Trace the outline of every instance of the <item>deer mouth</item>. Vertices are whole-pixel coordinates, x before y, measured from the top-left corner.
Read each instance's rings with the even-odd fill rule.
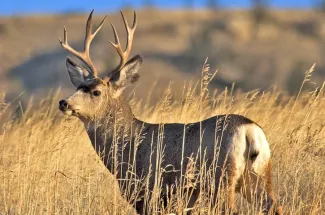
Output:
[[[79,114],[78,109],[68,109],[66,110],[61,110],[62,113],[68,116],[79,116]]]
[[[72,110],[61,110],[62,113],[69,116],[72,115]]]
[[[71,111],[71,115],[76,116],[80,115],[79,114],[79,111],[78,113],[79,109],[72,109]]]

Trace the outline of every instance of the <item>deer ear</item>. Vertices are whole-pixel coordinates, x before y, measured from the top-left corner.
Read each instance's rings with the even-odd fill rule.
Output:
[[[67,70],[69,74],[70,79],[72,84],[76,87],[80,86],[80,84],[84,83],[86,79],[86,71],[82,68],[80,67],[69,58],[67,58],[66,62]]]
[[[114,84],[119,89],[123,89],[128,86],[132,84],[138,80],[140,76],[139,77],[138,71],[141,66],[142,62],[143,61],[141,56],[140,55],[136,55],[125,64],[125,65],[120,71],[110,78],[110,82]]]

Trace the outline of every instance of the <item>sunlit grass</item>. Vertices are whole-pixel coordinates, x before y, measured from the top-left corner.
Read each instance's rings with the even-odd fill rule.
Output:
[[[0,213],[5,214],[123,214],[132,213],[132,208],[121,195],[114,177],[108,172],[94,151],[80,121],[74,118],[66,118],[57,111],[57,102],[61,95],[57,92],[38,104],[30,104],[26,109],[22,109],[17,102],[13,104],[5,104],[0,97],[1,112],[0,116],[7,119],[10,110],[15,110],[13,116],[18,114],[1,127],[0,146]],[[233,113],[245,115],[259,124],[264,130],[270,144],[272,153],[272,174],[277,198],[283,206],[284,214],[320,214],[325,213],[325,107],[324,85],[317,87],[311,92],[304,92],[304,84],[311,79],[312,69],[306,72],[306,78],[297,96],[291,97],[286,93],[275,90],[265,91],[253,91],[245,93],[231,89],[221,91],[209,92],[205,81],[209,82],[208,78],[213,76],[203,73],[201,82],[195,83],[189,83],[183,87],[183,94],[175,95],[169,86],[162,94],[163,99],[154,106],[150,106],[141,102],[135,98],[131,99],[130,103],[136,116],[144,121],[153,122],[193,122],[216,114]],[[176,196],[170,198],[167,208],[163,209],[159,202],[152,203],[153,211],[159,211],[171,213],[184,212],[184,202],[180,201],[183,195],[177,192]],[[243,199],[239,195],[237,199],[239,211],[245,214],[250,212],[255,213],[251,206],[245,204]],[[207,196],[202,207],[194,210],[206,213],[212,213],[211,208],[207,207],[209,200]],[[180,191],[183,187],[174,187]]]

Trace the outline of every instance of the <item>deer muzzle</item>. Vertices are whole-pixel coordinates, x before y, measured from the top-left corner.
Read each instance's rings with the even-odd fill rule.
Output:
[[[68,109],[69,111],[69,106],[66,100],[62,100],[60,101],[59,102],[59,109],[63,112],[67,111]]]
[[[78,114],[79,109],[78,107],[80,106],[74,106],[70,104],[69,104],[67,100],[63,100],[59,101],[59,108],[64,114],[69,115],[77,116]]]

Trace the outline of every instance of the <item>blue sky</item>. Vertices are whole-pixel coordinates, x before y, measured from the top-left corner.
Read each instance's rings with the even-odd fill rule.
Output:
[[[119,9],[124,5],[129,5],[137,8],[142,7],[144,1],[149,1],[153,2],[155,6],[159,7],[168,8],[178,8],[183,7],[186,0],[114,0],[116,1],[110,0],[1,0],[0,11],[0,15],[10,15],[36,13],[59,13],[73,11],[83,11],[87,12],[93,8],[99,12],[104,12],[115,11]],[[316,5],[317,0],[268,0],[270,6],[274,7],[285,8],[303,8],[312,7]],[[250,6],[250,0],[217,0],[222,7],[233,7],[237,8],[248,7]],[[195,7],[203,7],[207,0],[193,0]]]

